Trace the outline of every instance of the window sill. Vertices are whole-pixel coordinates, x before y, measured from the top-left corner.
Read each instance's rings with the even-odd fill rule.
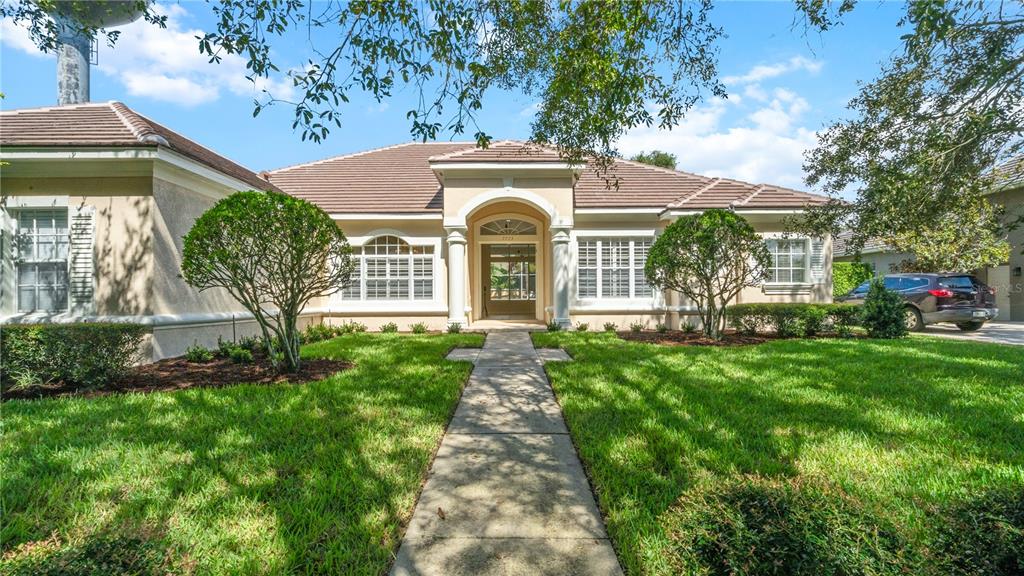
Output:
[[[775,283],[771,284],[762,284],[762,292],[765,294],[810,294],[814,285],[811,283]]]
[[[400,314],[409,313],[444,314],[448,312],[448,307],[435,301],[334,301],[327,307],[322,309],[325,314],[330,315],[361,314]]]
[[[571,307],[570,313],[601,312],[665,312],[665,306],[657,302],[653,299],[589,299],[574,301]]]

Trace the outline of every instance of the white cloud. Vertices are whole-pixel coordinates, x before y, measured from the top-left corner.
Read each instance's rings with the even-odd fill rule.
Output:
[[[735,76],[726,76],[721,79],[726,84],[745,84],[756,83],[792,72],[803,71],[811,73],[818,73],[822,67],[822,62],[809,59],[803,56],[793,56],[788,60],[773,64],[763,64],[754,66],[746,74]]]
[[[7,18],[0,21],[0,40],[4,44],[9,46],[17,50],[42,57],[53,57],[53,54],[44,54],[37,49],[31,39],[28,30],[20,26],[15,25],[12,19]]]
[[[618,142],[619,150],[628,157],[643,150],[662,150],[676,154],[679,169],[709,176],[727,177],[754,183],[767,183],[800,189],[804,187],[802,166],[804,151],[816,145],[816,132],[798,124],[801,115],[810,108],[805,99],[792,92],[744,115],[740,107],[719,99],[691,111],[680,125],[670,131],[644,127],[632,130]],[[731,118],[736,118],[734,125],[727,125]]]
[[[618,143],[619,150],[626,156],[656,149],[676,154],[679,169],[710,176],[728,177],[753,183],[766,183],[803,189],[803,153],[817,144],[816,132],[802,124],[803,117],[811,108],[810,103],[796,91],[785,87],[765,88],[762,83],[787,73],[816,74],[822,69],[822,63],[798,56],[776,64],[754,66],[745,75],[723,78],[727,84],[742,86],[743,98],[716,99],[690,111],[680,125],[670,131],[662,131],[655,127],[641,127],[628,132]]]
[[[237,96],[266,97],[261,90],[266,89],[271,96],[285,99],[293,97],[294,88],[287,78],[256,79],[255,84],[246,78],[247,72],[244,59],[237,55],[225,55],[220,63],[209,63],[207,57],[200,54],[196,37],[204,35],[201,29],[187,27],[183,21],[189,16],[187,10],[179,4],[166,5],[160,4],[155,7],[167,16],[166,28],[161,28],[140,20],[119,28],[120,36],[113,50],[102,43],[99,49],[99,64],[96,68],[99,72],[113,78],[122,84],[129,95],[148,98],[189,107],[217,100],[226,91]],[[32,54],[41,55],[28,37],[27,32],[5,20],[2,24],[3,43],[15,49]]]

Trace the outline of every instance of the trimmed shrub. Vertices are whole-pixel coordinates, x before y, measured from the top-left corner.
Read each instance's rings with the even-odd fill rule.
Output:
[[[240,347],[234,347],[229,351],[228,356],[231,360],[233,362],[237,364],[246,364],[254,362],[254,356],[252,351],[248,349]]]
[[[633,333],[640,333],[644,328],[644,324],[642,323],[631,323],[630,326],[630,331]]]
[[[427,327],[425,323],[419,322],[411,325],[410,329],[413,334],[425,334],[427,331]]]
[[[450,322],[447,327],[447,334],[457,334],[461,333],[462,327],[460,323],[456,322]]]
[[[603,326],[604,331],[609,332],[616,332],[618,327],[615,323],[611,322],[606,322]]]
[[[214,353],[216,357],[223,358],[228,358],[231,350],[235,345],[232,341],[224,340],[218,336],[217,347]]]
[[[7,382],[14,380],[21,384],[60,381],[73,386],[86,389],[100,386],[123,375],[128,369],[140,360],[143,340],[149,331],[147,327],[136,324],[114,323],[81,323],[67,324],[5,325],[0,332],[0,356],[3,360],[0,370],[0,380]]]
[[[921,561],[902,533],[891,523],[837,486],[802,478],[770,479],[758,476],[742,476],[725,482],[708,483],[689,490],[662,516],[661,523],[672,543],[668,559],[671,573],[717,575],[753,574],[796,575],[846,574],[899,575],[920,573]]]
[[[689,334],[695,333],[697,329],[697,325],[690,321],[686,321],[681,328],[684,333]]]
[[[557,321],[553,320],[547,323],[546,327],[548,332],[557,332],[561,331],[562,327]]]
[[[750,335],[761,333],[773,333],[781,337],[812,336],[832,329],[841,335],[849,335],[851,327],[856,324],[860,309],[856,305],[840,303],[829,304],[793,303],[753,303],[732,305],[726,309],[731,325],[739,332]]]
[[[385,324],[380,327],[380,331],[383,333],[398,333],[398,326],[395,322],[390,322]]]
[[[668,330],[668,326],[664,323],[661,322],[657,323],[656,328],[655,328],[658,333],[666,333]]]
[[[313,343],[328,340],[336,336],[336,329],[330,326],[323,324],[311,324],[303,331],[301,339],[305,343]]]
[[[833,262],[832,266],[833,286],[833,297],[839,297],[845,295],[865,281],[871,279],[874,275],[871,267],[865,263],[859,262]]]
[[[587,332],[589,329],[589,323],[580,322],[576,324],[576,331],[581,332]]]
[[[214,352],[196,344],[195,344],[186,348],[185,357],[189,362],[196,363],[205,363],[214,359]]]
[[[906,304],[898,292],[885,288],[882,279],[878,278],[872,282],[864,302],[862,316],[862,323],[871,338],[892,339],[905,337],[909,332],[904,320]]]

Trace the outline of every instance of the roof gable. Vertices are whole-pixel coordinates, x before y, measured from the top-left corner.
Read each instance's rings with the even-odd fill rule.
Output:
[[[159,147],[175,152],[257,189],[277,189],[274,185],[254,172],[227,158],[141,115],[119,102],[106,102],[6,111],[0,113],[0,147],[42,147],[65,148],[94,147]]]
[[[443,188],[431,169],[431,164],[466,163],[565,163],[556,150],[517,141],[500,141],[483,150],[470,142],[407,143],[270,171],[267,178],[286,192],[310,200],[331,213],[371,213],[388,212],[405,213],[440,212],[443,208]],[[725,178],[715,178],[618,159],[602,174],[592,162],[582,169],[574,188],[576,208],[639,208],[693,210],[712,208],[742,207],[748,209],[793,209],[829,201],[826,197],[766,184],[757,185]]]

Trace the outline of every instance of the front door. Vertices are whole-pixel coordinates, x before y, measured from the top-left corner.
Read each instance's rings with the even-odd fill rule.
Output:
[[[482,244],[483,277],[483,316],[491,318],[534,318],[536,314],[536,246],[532,244]]]

